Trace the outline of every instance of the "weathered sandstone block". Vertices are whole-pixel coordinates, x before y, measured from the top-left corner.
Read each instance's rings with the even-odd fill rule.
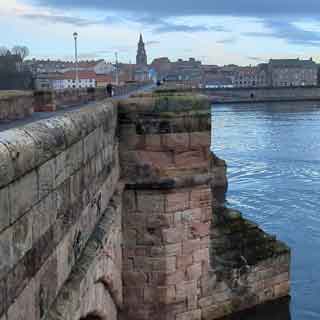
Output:
[[[243,218],[240,213],[224,206],[227,183],[225,162],[210,154],[211,133],[210,104],[203,96],[151,93],[146,97],[140,96],[113,104],[103,101],[78,111],[30,124],[19,129],[0,134],[0,319],[100,320],[105,319],[140,320],[215,319],[287,295],[290,287],[290,252],[285,245],[265,233],[255,224]]]
[[[0,95],[0,121],[7,122],[25,118],[32,115],[33,111],[34,111],[33,100],[32,92],[24,91],[2,91]]]
[[[209,116],[206,103],[200,98],[149,95],[121,102],[119,106],[121,143],[120,154],[123,176],[127,184],[124,194],[124,248],[123,255],[125,272],[124,287],[125,314],[128,319],[195,319],[217,319],[235,312],[285,295],[289,279],[288,273],[289,265],[285,259],[280,263],[274,263],[289,254],[288,248],[266,234],[255,225],[243,219],[240,213],[224,207],[225,193],[227,189],[226,166],[224,161],[209,153],[211,140]],[[272,264],[268,267],[261,267],[270,260]],[[270,276],[265,270],[272,270]],[[130,133],[130,139],[126,139]]]
[[[1,201],[0,222],[0,316],[6,319],[24,319],[37,320],[43,317],[51,307],[57,296],[70,276],[71,271],[80,258],[93,231],[108,206],[115,206],[115,201],[110,200],[119,181],[119,169],[117,139],[115,133],[117,113],[113,104],[104,102],[97,106],[31,124],[20,129],[6,131],[0,134],[0,184],[0,195]],[[122,289],[121,281],[120,226],[117,232],[112,231],[108,236],[115,239],[113,245],[117,253],[112,254],[117,267],[106,267],[117,270],[113,272],[115,282],[110,283],[112,294],[107,293],[105,299],[110,299],[111,294],[121,305]],[[77,311],[71,312],[63,320],[71,316],[78,320]],[[89,288],[94,295],[102,289],[94,289],[93,285]],[[103,299],[92,299],[100,304]],[[100,264],[96,264],[96,269],[101,269]],[[98,307],[88,302],[87,306]],[[117,309],[110,304],[111,311]],[[120,211],[117,211],[118,218],[121,218]],[[82,310],[89,313],[96,310]],[[118,312],[114,311],[114,320]]]

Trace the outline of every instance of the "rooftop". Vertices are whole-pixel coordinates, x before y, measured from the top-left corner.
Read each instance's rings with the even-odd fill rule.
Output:
[[[312,58],[308,60],[301,60],[298,58],[296,59],[270,59],[269,64],[273,67],[277,67],[294,68],[298,68],[303,67],[312,68],[316,67],[316,63],[312,60]]]

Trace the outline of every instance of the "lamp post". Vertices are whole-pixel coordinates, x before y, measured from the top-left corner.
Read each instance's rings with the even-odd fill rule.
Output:
[[[78,64],[78,50],[77,45],[78,33],[76,32],[74,32],[73,35],[75,43],[75,75],[76,87],[77,89],[79,85],[79,81]]]
[[[116,71],[116,85],[119,86],[119,77],[118,62],[118,52],[115,52],[115,57],[116,61],[115,59]]]

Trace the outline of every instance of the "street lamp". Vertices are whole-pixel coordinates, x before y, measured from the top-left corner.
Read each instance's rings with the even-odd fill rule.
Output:
[[[118,52],[115,52],[115,57],[116,61],[115,59],[116,73],[116,84],[118,87],[119,83],[119,77],[118,62]]]
[[[77,45],[78,33],[76,32],[74,32],[73,35],[75,43],[75,74],[76,88],[78,88],[79,81],[78,66],[78,50]]]

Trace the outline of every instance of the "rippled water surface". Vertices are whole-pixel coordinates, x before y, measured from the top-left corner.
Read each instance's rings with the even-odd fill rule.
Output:
[[[229,190],[227,198],[230,206],[241,210],[246,217],[257,222],[268,232],[276,235],[280,239],[286,242],[292,249],[292,283],[291,320],[307,320],[320,319],[320,185],[320,104],[307,103],[280,103],[245,105],[221,105],[213,107],[213,119],[214,123],[213,138],[214,152],[220,157],[226,160],[228,165]],[[256,315],[254,319],[265,319]],[[275,310],[274,319],[278,318]]]

